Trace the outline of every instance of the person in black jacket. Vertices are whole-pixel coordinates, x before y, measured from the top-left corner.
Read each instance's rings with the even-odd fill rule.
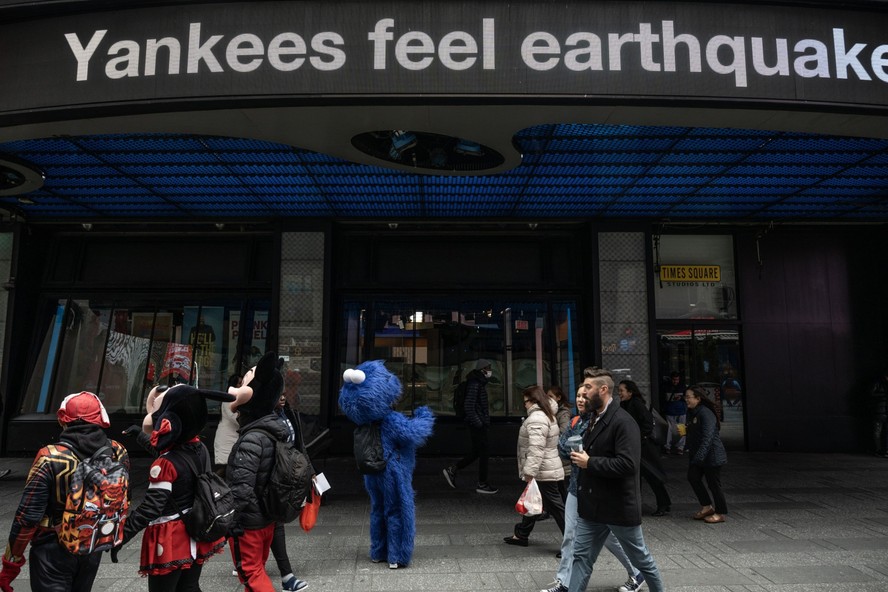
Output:
[[[471,440],[471,451],[455,464],[444,469],[442,474],[450,487],[456,488],[456,472],[478,459],[478,481],[476,492],[482,494],[496,494],[499,490],[489,485],[488,478],[489,445],[488,436],[490,424],[490,418],[486,386],[492,375],[491,362],[484,359],[479,359],[476,364],[476,368],[468,374],[467,381],[465,403],[465,421],[469,429]]]
[[[705,388],[695,384],[686,391],[685,399],[688,407],[687,444],[689,452],[689,467],[687,477],[701,505],[701,509],[692,516],[696,520],[702,520],[711,524],[724,522],[727,506],[721,483],[721,467],[727,463],[726,452],[719,435],[720,424],[714,403],[708,398]],[[703,485],[704,476],[712,496]]]
[[[233,447],[228,460],[227,480],[235,497],[239,512],[236,526],[230,533],[229,542],[235,566],[242,584],[251,592],[273,592],[275,589],[265,568],[274,536],[275,520],[266,514],[259,496],[265,490],[274,464],[276,441],[286,442],[290,432],[273,411],[283,391],[283,378],[277,367],[277,355],[269,351],[244,375],[241,387],[230,387],[229,392],[237,398],[231,405],[232,411],[238,412],[239,438]]]
[[[638,425],[613,396],[614,384],[610,371],[588,367],[584,372],[584,397],[593,416],[583,439],[583,451],[571,452],[571,461],[580,468],[577,495],[579,517],[577,522],[573,564],[568,588],[570,592],[584,592],[601,548],[612,531],[634,566],[644,577],[644,581],[652,592],[662,592],[664,588],[657,565],[646,546],[641,526],[640,476],[641,438]]]
[[[619,383],[618,391],[622,407],[630,414],[639,426],[642,441],[640,474],[649,484],[655,495],[657,508],[652,515],[656,517],[664,516],[671,511],[671,500],[665,486],[666,474],[661,464],[658,446],[653,438],[653,418],[636,383],[631,380],[624,380]]]

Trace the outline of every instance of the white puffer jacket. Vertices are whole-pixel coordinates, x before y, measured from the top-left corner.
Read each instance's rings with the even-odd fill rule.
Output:
[[[538,481],[559,481],[564,479],[564,472],[562,463],[557,450],[560,434],[559,426],[554,418],[550,420],[536,403],[528,411],[527,417],[520,428],[517,447],[517,455],[519,479],[523,480],[525,476],[533,477]],[[549,400],[551,410],[554,416],[557,406],[554,401]]]

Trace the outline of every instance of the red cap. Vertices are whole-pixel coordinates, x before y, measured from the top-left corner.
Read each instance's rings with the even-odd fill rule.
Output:
[[[84,391],[79,393],[68,395],[63,401],[57,413],[58,419],[63,423],[70,423],[78,419],[106,428],[110,427],[110,423],[108,415],[104,407],[98,397],[90,392]]]

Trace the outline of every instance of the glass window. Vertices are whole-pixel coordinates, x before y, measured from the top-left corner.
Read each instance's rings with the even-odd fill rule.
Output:
[[[109,413],[121,412],[135,414],[144,412],[143,402],[152,385],[184,382],[205,388],[226,391],[230,374],[241,374],[257,362],[266,349],[269,305],[267,301],[251,302],[246,308],[241,301],[188,304],[184,306],[159,307],[97,306],[83,300],[60,300],[55,306],[47,309],[45,314],[50,320],[22,405],[22,412],[53,412],[66,394],[83,390],[97,392]],[[211,411],[218,410],[218,403],[210,402]]]
[[[656,318],[661,319],[737,319],[735,274],[732,237],[728,235],[662,235],[654,237],[654,290],[656,306]]]
[[[371,359],[384,359],[388,369],[401,379],[405,391],[396,408],[407,412],[420,405],[428,405],[440,415],[453,414],[452,402],[455,389],[475,367],[479,358],[490,361],[493,373],[487,387],[491,415],[505,417],[525,414],[520,391],[533,384],[551,385],[553,380],[575,385],[578,356],[574,302],[551,304],[540,302],[507,303],[490,301],[413,300],[407,301],[346,302],[344,306],[342,348],[340,352],[340,371]]]

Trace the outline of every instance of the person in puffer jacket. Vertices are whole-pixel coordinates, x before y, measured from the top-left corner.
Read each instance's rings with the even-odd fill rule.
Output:
[[[271,592],[275,589],[265,568],[274,536],[275,520],[264,513],[259,494],[265,489],[274,465],[276,442],[266,432],[272,434],[276,440],[287,441],[289,433],[273,411],[283,391],[283,378],[277,367],[277,354],[268,351],[244,376],[241,387],[230,387],[228,392],[237,398],[231,405],[232,411],[238,412],[239,436],[230,453],[226,478],[235,497],[239,513],[235,526],[229,534],[229,546],[240,581],[250,592]]]
[[[533,479],[537,481],[543,501],[543,508],[555,521],[562,534],[564,533],[564,470],[558,450],[560,431],[556,419],[557,403],[546,395],[542,387],[536,385],[527,388],[522,392],[527,415],[519,431],[517,451],[518,470],[519,478],[528,483]],[[504,542],[514,545],[527,546],[529,536],[537,520],[534,516],[524,516],[521,522],[515,526],[513,536],[504,537]]]

